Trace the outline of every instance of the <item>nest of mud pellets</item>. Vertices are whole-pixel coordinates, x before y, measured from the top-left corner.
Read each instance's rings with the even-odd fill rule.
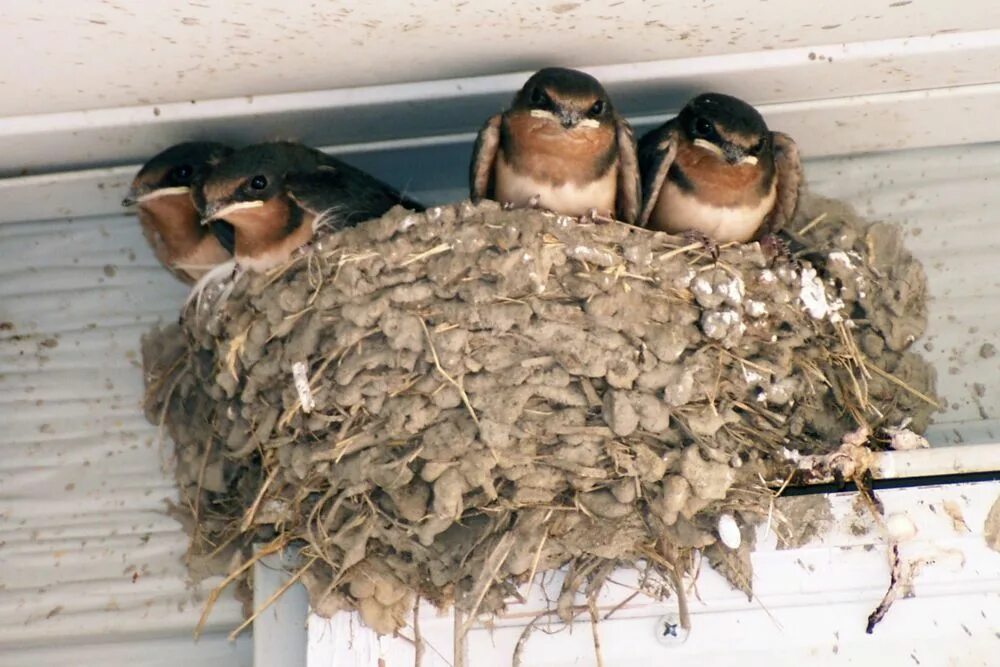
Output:
[[[866,452],[887,445],[886,430],[903,424],[919,434],[935,409],[933,369],[909,348],[926,326],[926,277],[894,226],[863,221],[839,202],[809,197],[790,229],[796,259],[766,259],[758,244],[723,246],[717,261],[696,244],[622,224],[590,224],[540,211],[505,211],[493,203],[445,205],[421,215],[397,209],[379,219],[319,239],[310,250],[271,274],[241,276],[225,297],[187,308],[179,323],[149,335],[144,342],[148,417],[167,428],[175,443],[182,512],[191,525],[191,564],[246,583],[251,543],[300,548],[300,571],[315,610],[324,615],[355,608],[378,633],[391,633],[403,625],[416,597],[474,614],[497,612],[533,574],[568,566],[559,608],[568,619],[576,592],[596,592],[614,567],[643,567],[651,592],[676,589],[699,551],[736,586],[750,594],[752,527],[773,510],[772,499],[784,484],[845,470],[828,464],[862,433]],[[742,534],[719,540],[720,516]]]

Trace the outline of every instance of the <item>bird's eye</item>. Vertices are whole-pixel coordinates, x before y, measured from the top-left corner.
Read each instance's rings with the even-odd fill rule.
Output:
[[[706,137],[712,133],[714,128],[711,122],[702,117],[697,117],[694,124],[695,133],[700,136]]]
[[[596,100],[590,108],[588,112],[589,116],[595,117],[600,115],[604,112],[605,108],[605,104],[603,100]]]
[[[534,106],[542,106],[546,104],[548,100],[548,96],[539,86],[532,89],[530,96],[530,103]]]
[[[250,187],[255,190],[262,190],[266,188],[268,184],[268,181],[266,177],[262,175],[256,175],[250,182]]]
[[[764,148],[765,141],[763,138],[754,145],[747,150],[747,153],[752,156],[758,156]]]
[[[193,170],[191,166],[187,165],[180,165],[173,170],[173,176],[175,180],[183,182],[187,181],[193,175]]]

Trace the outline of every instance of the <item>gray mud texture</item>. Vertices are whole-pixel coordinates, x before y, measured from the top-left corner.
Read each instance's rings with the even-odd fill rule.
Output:
[[[328,237],[279,271],[240,278],[225,300],[186,311],[182,325],[146,337],[149,419],[164,423],[176,444],[178,484],[193,530],[192,556],[231,566],[253,541],[301,548],[302,577],[320,613],[356,608],[371,627],[384,634],[400,628],[415,596],[480,614],[499,610],[530,575],[569,565],[564,602],[579,590],[594,591],[614,567],[640,566],[674,584],[691,568],[693,550],[703,550],[742,590],[750,591],[749,552],[754,524],[767,514],[774,491],[790,478],[798,455],[826,455],[837,449],[843,436],[865,424],[879,448],[882,430],[910,419],[910,429],[923,431],[933,411],[934,370],[909,348],[926,327],[926,279],[894,226],[864,222],[838,202],[814,198],[804,202],[792,234],[799,262],[766,259],[758,244],[723,246],[718,261],[680,239],[619,224],[582,224],[575,219],[534,211],[502,211],[496,205],[463,203],[416,214],[400,211]],[[733,514],[743,531],[742,547],[732,553],[717,538],[719,514]]]

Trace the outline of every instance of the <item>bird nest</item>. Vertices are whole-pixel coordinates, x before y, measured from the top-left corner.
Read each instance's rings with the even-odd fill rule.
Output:
[[[209,298],[186,311],[181,323],[147,336],[144,347],[150,419],[166,426],[175,443],[182,512],[190,522],[192,561],[245,581],[252,543],[266,545],[256,555],[298,546],[302,565],[297,572],[319,614],[357,608],[368,625],[384,634],[399,629],[417,596],[442,607],[453,605],[473,615],[498,611],[533,574],[568,566],[560,609],[569,614],[575,592],[596,590],[614,568],[634,566],[676,590],[699,551],[749,594],[752,526],[773,510],[772,500],[783,486],[837,470],[857,476],[860,466],[834,466],[846,446],[883,447],[893,426],[924,430],[935,407],[933,370],[908,348],[926,327],[925,277],[893,226],[863,222],[839,203],[812,197],[804,202],[793,226],[797,260],[767,260],[757,244],[723,246],[715,259],[699,245],[622,224],[591,224],[539,211],[505,211],[490,202],[439,207],[420,215],[396,208],[382,218],[322,238],[308,251],[268,274],[242,276],[216,304]]]

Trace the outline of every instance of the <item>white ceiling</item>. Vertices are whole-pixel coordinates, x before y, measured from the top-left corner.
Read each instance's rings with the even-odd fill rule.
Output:
[[[0,117],[6,116],[384,84],[530,70],[544,64],[604,65],[883,39],[1000,27],[1000,3],[983,0],[842,0],[825,3],[784,0],[728,2],[722,0],[686,1],[444,0],[311,2],[307,0],[261,0],[237,3],[208,0],[128,2],[124,0],[55,0],[45,3],[7,2],[0,4],[0,35],[5,46],[0,57]]]

